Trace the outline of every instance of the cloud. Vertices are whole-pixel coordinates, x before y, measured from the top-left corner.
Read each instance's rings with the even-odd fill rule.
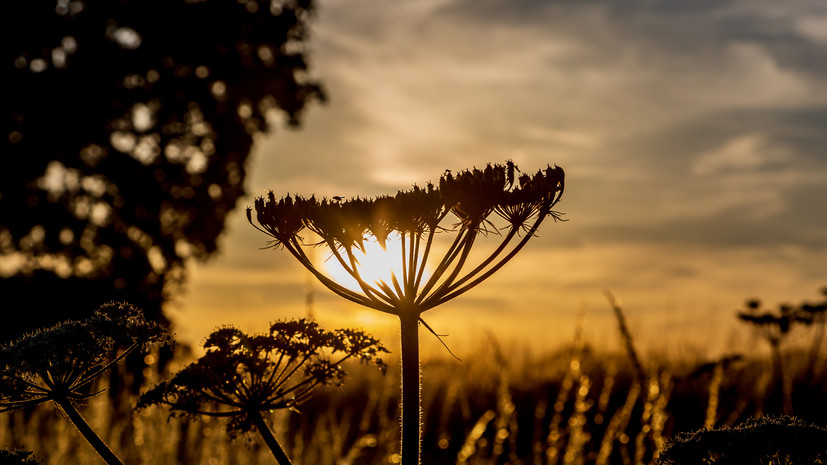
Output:
[[[771,164],[782,163],[791,159],[791,149],[783,145],[771,142],[766,134],[756,133],[749,133],[741,135],[735,135],[720,146],[697,155],[690,170],[693,175],[708,175],[731,171],[745,171],[759,169]]]
[[[258,139],[248,179],[253,195],[265,192],[355,196],[387,194],[438,178],[445,168],[456,170],[512,158],[527,172],[556,162],[567,171],[566,193],[558,207],[571,222],[545,225],[524,253],[472,294],[460,314],[487,315],[531,307],[551,319],[576,310],[585,299],[604,305],[600,289],[609,286],[642,312],[657,313],[667,300],[682,302],[681,308],[729,307],[764,288],[768,299],[810,291],[822,277],[827,252],[827,215],[823,214],[827,190],[827,50],[824,29],[827,7],[823,0],[744,0],[650,1],[442,0],[426,1],[330,0],[322,2],[312,38],[313,72],[327,84],[331,103],[309,112],[303,129]],[[249,267],[251,275],[238,273],[234,279],[250,308],[264,308],[272,303],[262,298],[268,284],[297,286],[288,301],[301,302],[303,279],[297,264],[258,250],[266,240],[241,218],[231,223],[219,263],[211,265],[231,273]],[[508,292],[518,286],[526,291],[517,296]]]

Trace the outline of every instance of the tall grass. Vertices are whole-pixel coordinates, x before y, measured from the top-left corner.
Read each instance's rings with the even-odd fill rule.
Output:
[[[646,370],[644,385],[626,353],[597,352],[577,337],[573,343],[551,353],[530,353],[492,341],[459,363],[452,359],[424,360],[423,395],[423,462],[430,464],[475,464],[479,465],[526,464],[652,464],[665,440],[680,432],[695,430],[710,425],[731,425],[764,413],[780,413],[780,405],[766,404],[767,361],[747,358],[721,366],[718,371],[698,370],[706,361],[638,360]],[[350,366],[350,382],[342,389],[318,391],[297,413],[278,412],[272,417],[281,442],[296,464],[341,465],[394,464],[401,460],[398,447],[399,419],[398,363],[389,360],[390,372],[386,377],[366,367]],[[121,401],[114,404],[107,394],[92,398],[80,409],[117,455],[130,464],[245,465],[272,463],[272,456],[251,437],[230,441],[221,422],[206,418],[190,423],[168,418],[166,409],[153,407],[134,415],[130,409],[136,399],[129,392],[120,392]],[[68,427],[57,410],[43,408],[0,415],[0,445],[31,450],[44,465],[73,463],[80,465],[101,463],[92,448],[75,435],[65,433]],[[811,378],[796,375],[808,371],[806,351],[786,353],[785,366],[796,381],[791,392],[794,414],[816,424],[827,425],[827,369],[822,361]],[[163,375],[147,369],[150,384]],[[189,361],[181,358],[173,362],[179,366]]]

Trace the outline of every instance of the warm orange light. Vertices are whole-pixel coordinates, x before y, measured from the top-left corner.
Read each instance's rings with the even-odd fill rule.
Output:
[[[354,257],[358,263],[356,269],[364,282],[372,285],[378,282],[383,281],[392,287],[392,279],[394,275],[399,282],[403,282],[403,255],[409,252],[403,249],[401,237],[398,233],[392,233],[387,239],[384,249],[372,235],[365,235],[364,252],[355,248],[353,250]],[[347,288],[357,292],[361,291],[359,285],[352,275],[346,270],[332,254],[325,261],[325,269],[330,278]],[[430,276],[426,266],[423,276],[424,281]]]

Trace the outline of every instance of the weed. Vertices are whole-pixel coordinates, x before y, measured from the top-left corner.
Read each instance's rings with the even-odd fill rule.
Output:
[[[206,354],[183,369],[170,380],[161,383],[142,395],[137,408],[144,408],[154,404],[168,405],[173,413],[192,418],[198,415],[227,419],[227,431],[231,437],[256,429],[278,462],[283,465],[290,465],[290,460],[267,424],[261,412],[285,409],[296,410],[318,386],[341,386],[345,373],[341,366],[346,360],[353,359],[377,365],[384,370],[385,364],[378,356],[387,351],[377,340],[359,330],[342,329],[331,332],[323,330],[317,323],[302,319],[291,321],[283,321],[272,324],[268,334],[250,336],[233,327],[222,328],[212,333],[204,343]]]
[[[428,183],[424,189],[416,186],[411,190],[372,199],[355,198],[348,200],[337,198],[332,201],[288,195],[278,200],[272,193],[255,201],[257,227],[253,221],[252,208],[247,209],[248,222],[271,237],[270,247],[286,249],[323,284],[334,293],[352,302],[398,317],[400,322],[402,370],[402,406],[401,459],[404,465],[420,464],[421,430],[419,323],[435,334],[422,318],[423,313],[455,298],[475,287],[509,262],[526,244],[547,216],[560,220],[560,214],[552,210],[561,197],[564,186],[564,171],[558,167],[549,167],[534,174],[515,176],[516,166],[509,162],[505,165],[489,165],[481,170],[476,168],[453,175],[448,171],[440,178],[438,187]],[[398,237],[401,243],[401,254],[394,259],[400,266],[387,276],[374,279],[367,278],[355,252],[365,252],[365,241],[375,240],[384,250],[391,236]],[[304,248],[323,244],[331,255],[358,284],[358,290],[352,290],[329,276],[311,261]],[[435,235],[440,232],[456,233],[447,251],[432,269],[430,276],[426,275]],[[472,249],[478,240],[490,236],[500,237],[500,243],[487,257],[472,265],[469,261]],[[318,244],[308,243],[300,236],[306,229],[322,239]],[[507,225],[502,230],[492,222],[497,217]]]
[[[110,465],[121,464],[120,460],[90,427],[75,407],[77,403],[93,397],[101,392],[89,392],[90,384],[130,353],[154,343],[164,343],[169,341],[169,336],[159,324],[145,321],[141,312],[128,304],[108,303],[96,310],[90,318],[78,321],[68,321],[47,329],[42,329],[0,349],[0,413],[30,407],[50,401],[57,405],[102,458]],[[117,356],[117,350],[122,347],[126,348]]]

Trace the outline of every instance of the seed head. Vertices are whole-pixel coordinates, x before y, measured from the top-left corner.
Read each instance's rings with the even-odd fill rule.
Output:
[[[141,311],[128,304],[114,302],[103,305],[85,320],[64,322],[49,328],[36,331],[0,349],[0,411],[7,411],[52,400],[59,396],[74,401],[85,399],[92,396],[85,388],[95,379],[129,353],[155,343],[167,343],[171,339],[166,330],[158,324],[144,319]],[[119,355],[115,356],[119,348],[126,349]]]
[[[310,396],[313,390],[320,386],[341,386],[345,373],[341,365],[345,360],[352,359],[376,365],[384,371],[386,366],[379,356],[387,351],[378,340],[358,330],[341,329],[333,331],[325,331],[315,322],[302,319],[276,322],[272,325],[268,334],[249,335],[231,326],[218,329],[208,336],[204,344],[206,354],[186,367],[169,380],[161,383],[142,395],[137,408],[144,408],[154,404],[163,404],[171,407],[172,414],[190,418],[200,415],[228,418],[227,432],[233,436],[250,431],[254,426],[247,412],[283,409],[295,409]]]
[[[503,165],[495,164],[454,173],[446,169],[436,185],[431,183],[389,196],[318,201],[289,195],[277,200],[272,193],[255,200],[256,224],[252,218],[252,209],[248,208],[248,219],[252,225],[272,238],[271,247],[284,247],[333,292],[353,302],[391,314],[414,311],[420,313],[455,297],[474,287],[504,265],[521,249],[548,215],[560,220],[560,214],[551,210],[561,197],[564,189],[564,171],[556,166],[537,171],[534,175],[521,173],[512,161]],[[354,250],[364,251],[367,238],[375,239],[383,248],[391,235],[399,236],[403,241],[402,264],[403,274],[375,282],[366,282],[360,273],[358,260],[353,254]],[[308,257],[302,247],[324,245],[360,286],[360,291],[350,290],[323,272]],[[435,264],[430,279],[423,278],[435,233],[442,231],[456,233],[453,244],[445,255]],[[477,236],[493,233],[501,237],[501,243],[489,256],[471,266],[468,255]],[[299,234],[306,227],[322,240],[305,244]],[[501,230],[493,223],[496,216],[505,221],[507,225]],[[522,239],[514,240],[520,233],[525,233]]]

